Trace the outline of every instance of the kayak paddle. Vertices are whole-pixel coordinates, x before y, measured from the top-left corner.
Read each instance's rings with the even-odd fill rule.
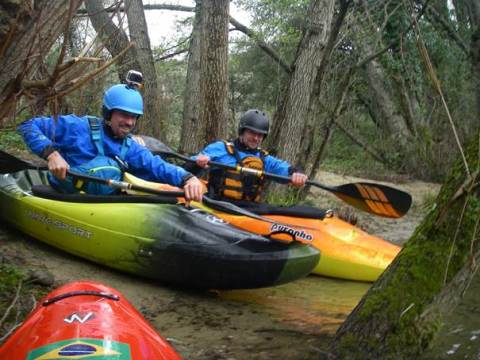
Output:
[[[312,180],[307,180],[307,184],[317,187],[332,193],[339,198],[348,204],[361,210],[380,216],[391,218],[397,218],[401,217],[407,213],[412,203],[412,199],[411,195],[403,191],[381,184],[366,182],[361,182],[346,184],[338,186],[327,186]],[[254,169],[237,166],[233,166],[213,161],[208,161],[211,166],[237,171],[241,173],[271,179],[281,183],[287,183],[291,181],[290,177],[273,174]],[[183,155],[177,153],[169,149],[152,152],[168,156],[172,156],[191,163],[195,163],[195,160]]]
[[[134,190],[156,195],[165,195],[175,197],[180,197],[184,196],[184,191],[170,191],[156,190],[128,183],[127,182],[101,178],[78,173],[70,171],[67,171],[67,175],[85,181],[102,184],[120,190]],[[0,151],[0,172],[1,174],[16,172],[29,169],[42,170],[48,170],[48,168],[44,166],[37,166],[16,157],[1,150]]]
[[[338,186],[328,186],[312,180],[307,180],[307,184],[313,186],[320,188],[333,194],[348,204],[358,209],[380,216],[391,218],[399,218],[406,214],[410,208],[412,203],[412,198],[410,194],[401,190],[377,183],[363,182],[351,183]],[[233,166],[213,161],[209,161],[209,165],[236,171],[244,174],[248,174],[259,177],[263,177],[274,180],[280,183],[288,183],[292,180],[290,177],[273,174],[254,169],[237,166]],[[167,156],[172,156],[187,162],[196,163],[190,157],[177,153],[157,139],[143,135],[139,137],[143,140],[145,146],[150,149],[152,153]]]

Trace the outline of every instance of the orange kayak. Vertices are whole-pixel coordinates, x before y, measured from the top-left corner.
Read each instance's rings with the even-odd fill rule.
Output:
[[[272,222],[227,213],[210,208],[202,204],[194,204],[239,228],[277,240],[287,242],[297,241],[306,244],[310,244],[320,251],[320,260],[312,272],[314,274],[350,280],[373,282],[378,278],[393,260],[402,248],[378,237],[369,234],[359,228],[328,213],[324,219],[299,217],[279,215],[261,215]]]
[[[50,360],[55,359],[94,359],[141,360],[145,359],[172,360],[181,358],[167,341],[157,334],[153,328],[142,316],[118,291],[98,283],[87,281],[80,281],[65,285],[55,290],[46,296],[20,327],[14,332],[0,348],[0,359]]]

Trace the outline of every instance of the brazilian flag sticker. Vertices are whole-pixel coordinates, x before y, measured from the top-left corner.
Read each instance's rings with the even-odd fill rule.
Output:
[[[58,360],[91,359],[98,360],[102,359],[109,360],[131,360],[130,346],[127,344],[109,340],[81,338],[77,339],[66,340],[50,344],[32,351],[28,355],[27,360]]]

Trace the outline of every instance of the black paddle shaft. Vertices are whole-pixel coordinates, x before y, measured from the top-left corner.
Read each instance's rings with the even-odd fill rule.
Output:
[[[317,187],[332,193],[350,205],[364,211],[380,216],[391,218],[398,218],[406,214],[411,206],[412,202],[412,196],[405,192],[382,184],[363,182],[354,183],[337,186],[328,186],[312,180],[307,180],[306,184]],[[281,183],[288,183],[292,181],[290,177],[268,173],[259,170],[229,165],[213,161],[209,161],[209,165],[237,171],[241,173],[253,175],[259,177],[263,176]],[[170,155],[191,163],[195,163],[196,161],[184,155],[179,154],[169,149],[168,150],[154,151],[154,153],[168,156]]]

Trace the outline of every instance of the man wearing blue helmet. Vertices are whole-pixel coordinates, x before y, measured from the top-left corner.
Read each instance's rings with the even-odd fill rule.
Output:
[[[107,186],[92,183],[78,184],[66,174],[68,170],[104,178],[121,179],[123,172],[127,171],[145,180],[161,182],[184,188],[186,199],[200,201],[203,193],[203,186],[197,178],[182,168],[166,162],[160,156],[155,156],[147,149],[132,139],[130,134],[134,128],[137,120],[143,113],[143,101],[139,92],[133,87],[123,84],[111,86],[104,94],[103,107],[103,119],[90,116],[77,117],[75,114],[33,118],[21,124],[18,129],[27,145],[34,153],[48,161],[50,184],[58,191],[68,193],[82,191],[93,194],[108,194],[115,191]]]

